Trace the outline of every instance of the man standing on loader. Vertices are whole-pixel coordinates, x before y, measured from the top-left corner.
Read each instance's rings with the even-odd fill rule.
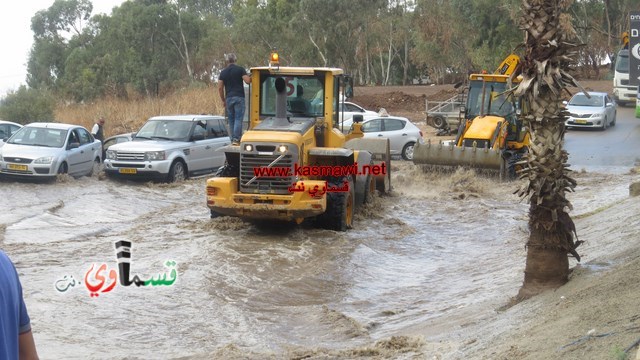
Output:
[[[243,67],[236,65],[237,58],[234,53],[225,54],[225,60],[227,65],[220,74],[218,81],[218,87],[219,95],[225,107],[226,112],[229,125],[230,136],[234,145],[238,145],[242,135],[242,125],[245,108],[245,95],[243,82],[249,84],[250,78]]]

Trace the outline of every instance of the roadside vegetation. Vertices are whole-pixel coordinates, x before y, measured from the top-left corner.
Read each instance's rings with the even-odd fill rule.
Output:
[[[154,103],[154,99],[168,100],[176,91],[214,86],[217,73],[221,70],[225,53],[236,52],[242,66],[264,65],[270,51],[277,48],[283,65],[339,67],[353,75],[359,85],[408,85],[417,79],[429,83],[453,83],[465,78],[470,71],[491,70],[523,41],[523,33],[518,25],[520,0],[360,0],[348,1],[336,0],[244,1],[222,0],[129,0],[114,8],[111,14],[92,14],[93,6],[91,0],[56,0],[51,6],[33,15],[31,25],[34,41],[27,63],[26,86],[8,94],[0,103],[0,118],[23,123],[53,117],[58,121],[78,121],[75,115],[59,109],[70,104],[106,103],[81,115],[82,120],[113,105],[129,103],[135,108],[140,101]],[[568,10],[579,41],[587,45],[579,48],[576,62],[587,69],[588,77],[598,79],[604,76],[597,66],[618,50],[621,32],[626,30],[629,11],[639,9],[634,0],[574,1]],[[119,121],[119,117],[147,117],[158,112],[145,113],[127,109],[123,115],[110,107],[106,115]],[[198,112],[212,112],[210,106]],[[34,95],[45,100],[33,101]],[[160,105],[150,105],[154,110]]]

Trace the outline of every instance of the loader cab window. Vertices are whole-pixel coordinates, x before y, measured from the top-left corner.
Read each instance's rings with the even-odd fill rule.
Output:
[[[261,74],[261,83],[260,114],[261,118],[276,116],[276,98],[277,92],[275,88],[275,83],[277,78],[282,77],[285,81],[286,103],[288,116],[297,117],[315,117],[322,116],[324,93],[323,79],[318,76],[285,76],[266,73]]]
[[[468,98],[467,117],[471,118],[482,115],[494,115],[506,117],[514,114],[514,110],[513,97],[503,93],[507,90],[507,84],[500,82],[485,82],[483,85],[483,81],[471,81],[469,91]]]

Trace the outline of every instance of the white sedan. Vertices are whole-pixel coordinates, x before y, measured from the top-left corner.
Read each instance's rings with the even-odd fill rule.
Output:
[[[95,169],[99,168],[102,154],[102,145],[100,141],[95,139],[86,129],[80,126],[60,123],[32,123],[23,127],[12,136],[0,150],[0,174],[13,176],[28,177],[55,178],[57,174],[67,173],[73,176],[91,176]]]
[[[364,116],[362,117],[375,116],[379,114],[374,111],[366,110],[361,106],[351,102],[340,102],[339,105],[339,114],[338,123],[339,127],[342,132],[348,132],[352,125],[353,120],[353,116],[357,114]],[[344,109],[344,112],[341,111]]]
[[[593,128],[604,130],[611,126],[615,126],[616,122],[616,107],[613,99],[605,92],[588,92],[589,98],[583,93],[578,93],[573,96],[566,105],[569,115],[566,120],[565,125],[567,127],[576,128],[580,127]]]
[[[399,154],[406,160],[412,160],[414,147],[417,141],[421,140],[423,135],[420,129],[408,119],[404,117],[390,116],[376,116],[366,118],[362,124],[362,130],[365,138],[388,138],[390,141],[390,151],[392,155]]]

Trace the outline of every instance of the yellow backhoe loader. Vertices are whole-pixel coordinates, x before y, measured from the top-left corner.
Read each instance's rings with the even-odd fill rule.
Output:
[[[342,231],[352,226],[354,210],[369,200],[375,191],[386,192],[390,190],[390,152],[388,139],[364,139],[361,129],[362,116],[355,118],[352,130],[344,135],[337,125],[342,117],[337,103],[353,96],[353,79],[338,68],[321,68],[280,66],[278,54],[273,52],[269,66],[250,68],[249,128],[243,135],[239,145],[225,146],[226,165],[212,178],[206,181],[207,204],[212,218],[224,215],[252,219],[282,220],[300,223],[306,219],[312,219],[321,227]]]
[[[461,120],[455,140],[447,143],[441,141],[437,143],[428,142],[415,144],[413,162],[419,164],[454,166],[467,166],[488,169],[498,170],[501,178],[515,178],[517,163],[528,150],[531,135],[517,115],[520,103],[507,91],[521,80],[513,76],[519,64],[520,58],[513,54],[505,59],[493,74],[470,74],[468,89],[465,89],[466,95],[465,105],[461,110]]]

